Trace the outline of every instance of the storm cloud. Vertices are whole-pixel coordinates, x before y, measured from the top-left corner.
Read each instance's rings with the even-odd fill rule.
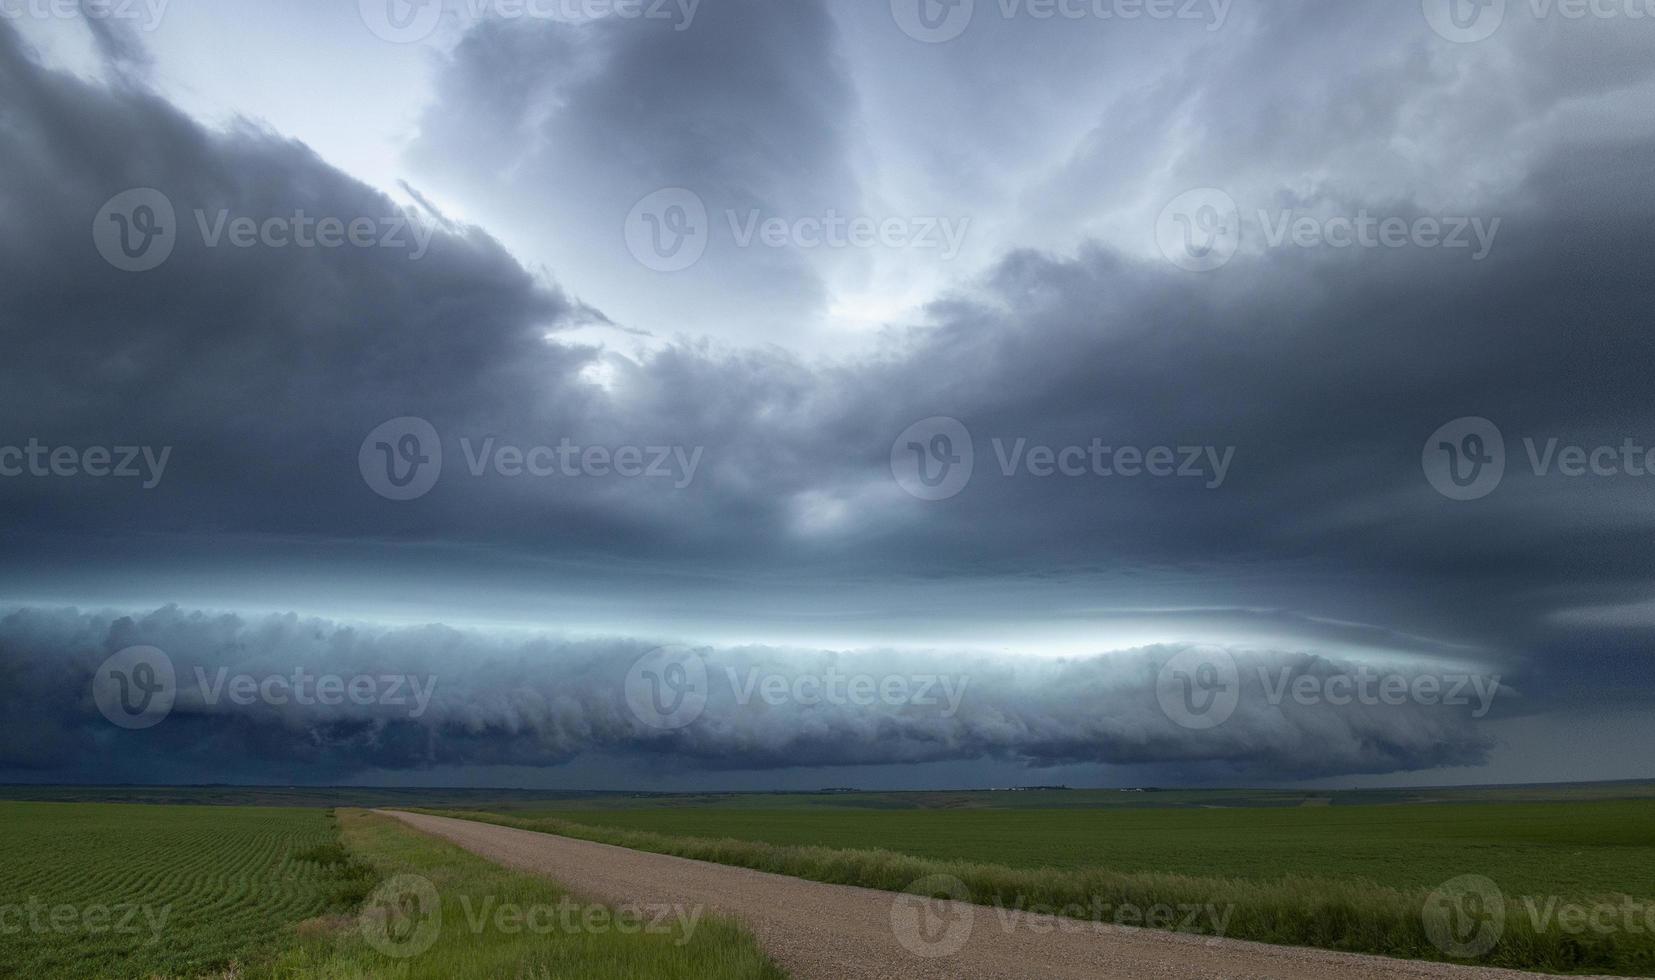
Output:
[[[157,483],[26,471],[0,479],[0,590],[14,612],[0,630],[9,726],[0,770],[70,777],[290,774],[296,759],[319,776],[473,765],[555,767],[595,753],[671,758],[708,772],[994,760],[1022,767],[1210,763],[1223,778],[1289,779],[1479,766],[1498,753],[1488,720],[1522,718],[1566,744],[1577,721],[1648,712],[1655,477],[1635,472],[1655,438],[1647,232],[1655,213],[1648,43],[1604,25],[1512,22],[1484,45],[1449,46],[1410,9],[1236,8],[1222,31],[979,20],[957,44],[929,47],[826,4],[709,3],[690,31],[652,23],[482,21],[433,58],[436,83],[409,143],[406,200],[394,199],[256,119],[204,123],[158,89],[139,38],[99,25],[95,74],[55,65],[0,20],[0,316],[0,447],[142,447],[170,453]],[[822,356],[822,317],[846,283],[901,275],[875,258],[728,247],[676,279],[636,266],[620,233],[629,208],[651,190],[692,187],[713,206],[776,213],[970,214],[978,230],[963,273],[841,354]],[[116,732],[90,701],[90,675],[105,656],[144,643],[192,668],[431,675],[440,685],[422,716],[183,702],[151,733]],[[715,682],[758,665],[793,678],[837,664],[973,679],[956,713],[713,701],[697,724],[662,733],[625,711],[624,676],[640,655],[667,641],[699,649]],[[1503,676],[1520,690],[1486,718],[1435,706],[1271,705],[1262,677],[1345,675],[1371,662]],[[1268,239],[1271,221],[1366,216],[1497,225],[1486,248],[1305,246]],[[1191,273],[1156,248],[1156,214],[1179,192],[1223,187],[1239,206],[1241,246],[1222,268]],[[1155,697],[1161,666],[1200,644],[1229,651],[1245,684],[1237,714],[1213,730],[1178,726]],[[1449,500],[1421,470],[1432,433],[1467,416],[1490,419],[1505,437],[1505,480],[1482,500]],[[129,273],[99,255],[95,225],[113,197],[146,187],[176,209],[175,248],[159,268]],[[405,416],[427,421],[443,447],[442,477],[417,500],[386,500],[361,468],[368,433]],[[226,246],[214,222],[299,216],[404,224],[417,248]],[[975,458],[970,480],[945,499],[924,500],[892,472],[909,426],[939,416],[958,423]],[[1139,453],[1140,466],[1055,472],[1040,458],[1090,459],[1093,445]],[[1026,141],[944,129],[957,118],[1009,119],[1028,103]],[[1068,78],[1116,93],[1094,105],[1035,98]],[[1201,464],[1189,477],[1144,472],[1158,447]],[[619,475],[622,448],[662,462],[669,478]],[[524,474],[526,462],[568,443],[579,465]],[[1003,85],[969,70],[990,48],[1005,60]],[[1618,469],[1568,476],[1573,449]],[[1125,65],[1149,70],[1135,89],[1107,88]],[[1079,57],[1094,45],[1123,53],[1115,67]],[[729,333],[700,335],[725,310]]]
[[[646,640],[500,636],[440,627],[384,628],[283,615],[254,618],[166,608],[139,615],[20,609],[0,618],[0,705],[14,722],[0,748],[0,772],[37,778],[94,774],[113,779],[143,768],[192,773],[196,781],[344,779],[367,770],[425,770],[440,766],[557,766],[592,751],[656,755],[683,767],[715,771],[1000,759],[1038,768],[1078,762],[1129,765],[1218,760],[1247,777],[1387,771],[1483,761],[1491,743],[1473,724],[1514,694],[1494,676],[1336,662],[1301,652],[1161,646],[1052,661],[985,657],[956,652],[824,651],[760,648],[671,648],[667,655],[696,670],[694,711],[678,707],[648,672],[662,657]],[[135,647],[165,666],[168,707],[129,729],[118,705],[100,714],[99,689],[137,683],[135,671],[105,661]],[[1180,666],[1223,662],[1241,682],[1234,702],[1211,706],[1200,689],[1179,686]]]

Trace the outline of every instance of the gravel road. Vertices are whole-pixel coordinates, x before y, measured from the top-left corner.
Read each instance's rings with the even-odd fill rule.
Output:
[[[1393,980],[1429,978],[1456,980],[1511,980],[1538,974],[1390,959],[1093,924],[948,901],[932,901],[881,891],[822,883],[470,821],[383,810],[417,828],[509,868],[549,876],[578,896],[617,906],[663,903],[696,906],[745,922],[772,958],[796,980],[1025,980],[1029,978],[1271,980]]]

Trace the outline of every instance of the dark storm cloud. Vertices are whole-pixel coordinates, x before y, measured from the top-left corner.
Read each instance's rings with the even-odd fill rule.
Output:
[[[1514,188],[1477,204],[1502,230],[1486,261],[1429,249],[1271,249],[1201,276],[1090,244],[1071,257],[1014,251],[975,289],[933,304],[928,324],[892,334],[876,356],[824,365],[771,349],[730,351],[684,341],[632,360],[557,340],[556,330],[600,317],[527,271],[486,232],[441,219],[423,259],[384,249],[205,248],[190,234],[159,270],[121,273],[99,258],[89,231],[102,203],[133,186],[164,191],[189,229],[194,213],[389,217],[401,210],[296,143],[249,125],[208,131],[130,78],[108,87],[42,68],[0,23],[0,336],[0,444],[173,446],[167,478],[151,492],[112,480],[0,479],[0,528],[19,567],[105,535],[144,535],[163,556],[173,535],[220,535],[227,572],[257,578],[260,538],[431,542],[537,557],[591,557],[671,573],[791,576],[803,593],[832,578],[891,583],[1165,571],[1164,607],[1211,605],[1208,589],[1247,582],[1273,606],[1467,645],[1540,681],[1528,708],[1649,701],[1648,625],[1602,632],[1566,610],[1647,600],[1655,480],[1538,478],[1526,472],[1521,438],[1655,445],[1648,229],[1655,218],[1650,141],[1632,130],[1537,152]],[[613,669],[643,644],[507,643],[449,630],[365,633],[321,622],[197,617],[171,611],[150,619],[162,636],[141,641],[120,621],[34,612],[8,621],[9,732],[9,765],[68,768],[93,743],[135,767],[149,754],[87,712],[85,676],[100,657],[134,641],[166,647],[186,663],[251,655],[427,665],[446,680],[427,721],[183,712],[156,735],[182,758],[261,768],[296,758],[341,771],[463,763],[555,764],[594,748],[673,753],[714,768],[1012,757],[1026,762],[1220,760],[1278,775],[1384,771],[1476,762],[1485,745],[1468,720],[1421,714],[1316,713],[1310,722],[1242,714],[1216,739],[1183,733],[1142,700],[1143,652],[1044,666],[984,666],[983,702],[947,723],[863,713],[756,713],[666,739],[615,713]],[[804,91],[783,66],[800,52],[831,81],[832,59],[819,44],[771,51],[744,34],[698,29],[687,49],[640,30],[489,24],[461,44],[446,84],[476,95],[432,111],[427,140],[471,138],[447,112],[500,112],[500,143],[469,144],[483,173],[529,153],[521,179],[542,180],[571,141],[613,147],[616,167],[576,166],[563,193],[602,191],[607,205],[687,172],[732,192],[782,200],[845,187],[836,116],[850,101],[833,83]],[[692,485],[465,478],[459,438],[552,446],[566,434],[582,444],[701,447],[705,458]],[[992,439],[1042,444],[1235,447],[1224,483],[999,475]],[[372,494],[356,470],[362,438],[382,420],[427,417],[443,435],[452,470],[427,498],[395,506]],[[1439,424],[1470,414],[1491,417],[1506,431],[1511,471],[1496,495],[1464,504],[1437,495],[1421,475],[1420,449]],[[978,473],[957,498],[932,504],[905,495],[889,474],[891,443],[910,422],[938,414],[959,418],[975,439]],[[1347,213],[1429,214],[1424,203],[1321,185],[1279,200]],[[1585,77],[1548,67],[1535,83],[1598,92],[1644,76],[1624,60]],[[816,5],[766,5],[762,30],[816,25]],[[1206,149],[1245,153],[1251,133],[1214,122]],[[448,686],[450,656],[489,664]],[[1399,112],[1372,105],[1352,131]],[[564,101],[539,117],[548,90]]]
[[[411,158],[446,184],[502,214],[527,215],[556,248],[608,256],[637,274],[639,286],[673,295],[684,283],[646,273],[626,254],[620,222],[637,201],[664,188],[689,188],[715,212],[715,245],[705,264],[720,268],[723,290],[740,290],[745,301],[788,315],[823,300],[815,272],[798,252],[767,250],[729,251],[717,214],[725,209],[794,215],[853,210],[859,197],[849,158],[854,98],[834,44],[834,29],[827,4],[814,0],[779,4],[761,0],[722,0],[699,5],[689,30],[664,21],[605,18],[580,23],[485,21],[466,33],[434,83],[439,97],[425,115]]]
[[[1163,646],[1050,662],[953,654],[841,653],[748,647],[694,651],[706,673],[706,707],[669,730],[655,723],[630,671],[652,644],[632,639],[573,641],[544,637],[513,638],[435,627],[387,629],[285,615],[250,618],[173,609],[132,616],[64,610],[17,610],[0,619],[0,706],[10,721],[0,738],[0,774],[154,780],[186,774],[194,782],[265,777],[343,778],[368,770],[425,770],[440,766],[558,766],[589,752],[653,756],[698,770],[743,770],[995,759],[1039,767],[1076,763],[1149,764],[1215,760],[1251,777],[1380,772],[1482,762],[1491,743],[1473,725],[1501,696],[1494,678],[1445,705],[1446,684],[1431,699],[1394,698],[1337,707],[1285,694],[1292,684],[1356,673],[1358,665],[1276,650],[1231,650],[1242,683],[1240,698],[1214,727],[1191,728],[1177,688],[1163,707],[1164,667],[1192,648]],[[104,658],[135,644],[162,650],[177,680],[172,708],[151,727],[125,731],[100,714],[93,687]],[[1410,681],[1431,672],[1411,668],[1397,675]],[[322,677],[337,679],[328,704]]]

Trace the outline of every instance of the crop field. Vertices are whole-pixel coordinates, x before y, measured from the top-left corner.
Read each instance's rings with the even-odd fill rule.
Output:
[[[103,978],[143,980],[364,980],[385,977],[419,980],[580,977],[588,980],[722,977],[734,980],[783,980],[746,933],[734,925],[703,916],[681,934],[638,932],[589,925],[546,932],[498,927],[494,919],[472,925],[478,909],[540,910],[549,915],[565,907],[566,894],[552,882],[507,871],[446,844],[364,811],[258,807],[19,803],[0,803],[0,977],[40,980]],[[386,883],[414,880],[429,886],[441,909],[430,918],[436,927],[420,944],[387,950],[367,928]],[[401,942],[393,924],[383,931]]]
[[[1102,865],[1116,871],[1269,880],[1288,874],[1357,878],[1397,888],[1429,887],[1462,873],[1486,874],[1510,890],[1527,894],[1618,892],[1655,896],[1655,801],[1587,803],[1104,810],[1052,809],[773,810],[738,808],[669,808],[515,811],[516,816],[550,818],[593,826],[704,838],[732,838],[776,844],[847,848],[878,847],[920,857],[997,863],[1014,867],[1075,869]]]
[[[1086,907],[1101,895],[1118,904],[1220,905],[1234,910],[1224,934],[1237,938],[1429,959],[1446,958],[1422,924],[1422,911],[1445,884],[1468,875],[1492,881],[1508,912],[1500,944],[1475,959],[1493,965],[1559,972],[1655,975],[1655,936],[1646,922],[1655,904],[1655,802],[1639,791],[1627,799],[1588,798],[1571,801],[1353,805],[1206,804],[1151,807],[904,806],[883,794],[867,809],[851,797],[815,796],[820,806],[793,799],[767,809],[762,798],[712,798],[578,808],[515,808],[466,816],[487,821],[832,882],[898,890],[929,874],[958,878],[978,904]],[[1614,910],[1613,928],[1571,928],[1545,909]]]
[[[293,925],[355,900],[351,882],[326,863],[307,857],[335,840],[334,827],[324,810],[76,804],[0,803],[0,975],[32,978],[190,976],[266,958],[286,941]]]

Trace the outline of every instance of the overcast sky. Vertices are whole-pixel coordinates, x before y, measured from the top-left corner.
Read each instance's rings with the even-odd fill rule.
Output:
[[[620,788],[1501,782],[1651,777],[1655,688],[1655,303],[1655,10],[1644,4],[1064,0],[707,0],[183,1],[81,5],[0,1],[0,709],[0,780],[458,784]],[[372,680],[373,695],[329,705],[305,695],[322,675]],[[135,695],[165,665],[167,708],[129,719]],[[239,699],[215,679],[241,676],[260,689]]]

